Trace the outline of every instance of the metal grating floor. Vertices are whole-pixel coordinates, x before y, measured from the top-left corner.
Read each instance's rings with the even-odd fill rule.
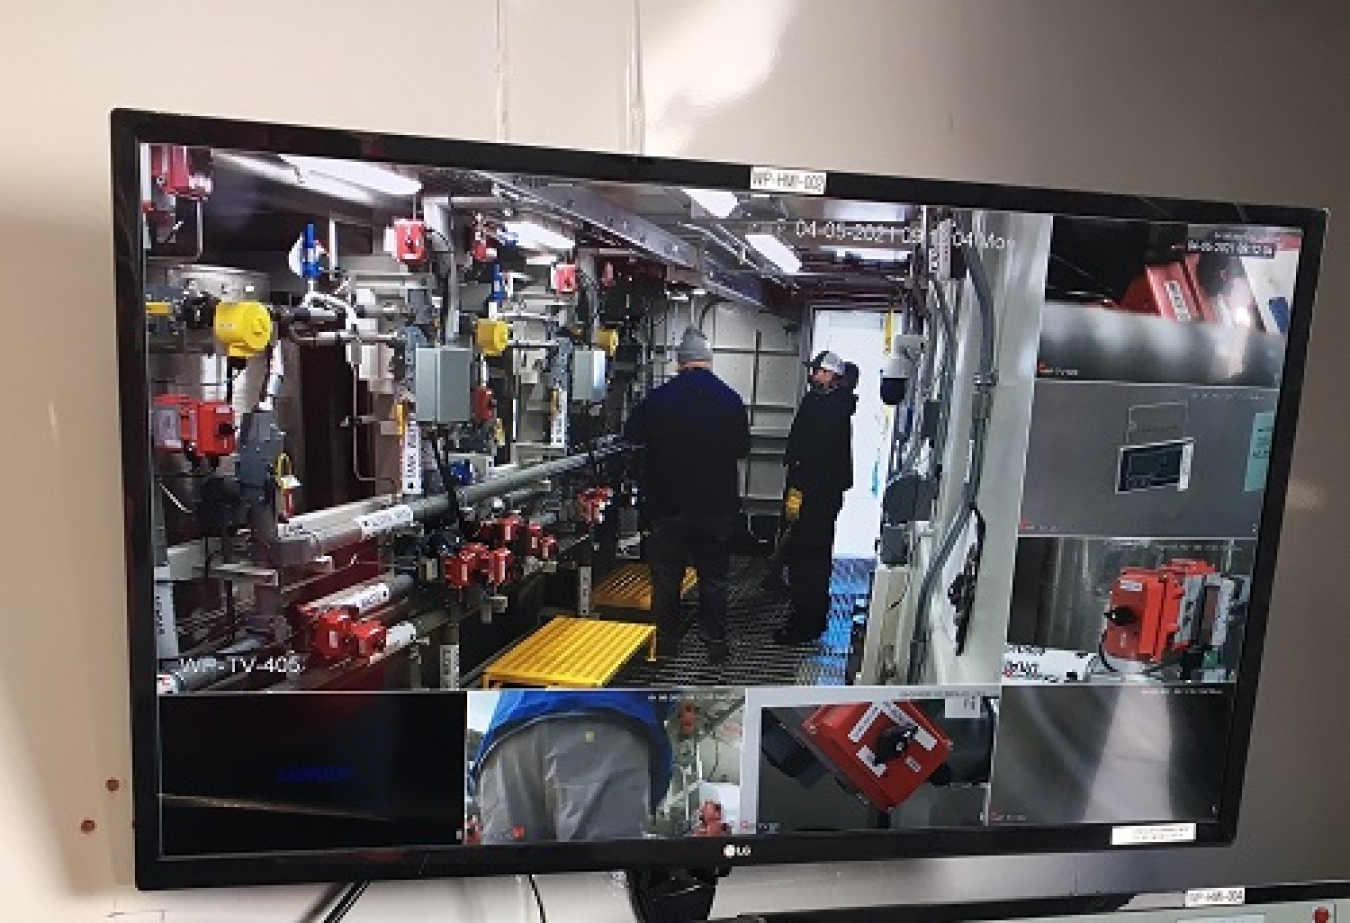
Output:
[[[728,627],[731,656],[719,667],[709,667],[705,645],[692,618],[675,655],[653,663],[637,660],[631,662],[614,677],[611,686],[801,685],[846,685],[848,660],[855,619],[862,617],[870,591],[873,563],[870,559],[835,559],[831,582],[831,609],[827,628],[820,642],[788,647],[775,644],[770,636],[786,619],[790,605],[786,598],[770,594],[758,586],[767,569],[762,559],[733,558],[730,580]]]

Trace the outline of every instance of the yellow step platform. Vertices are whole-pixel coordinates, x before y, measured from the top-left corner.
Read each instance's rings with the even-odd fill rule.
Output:
[[[628,563],[619,567],[611,573],[592,590],[592,605],[598,607],[622,609],[637,611],[652,611],[652,582],[648,565],[640,563]],[[680,593],[682,597],[692,589],[696,582],[696,575],[693,568],[686,568]]]
[[[496,688],[506,684],[543,687],[596,688],[606,685],[631,657],[645,645],[649,661],[656,657],[656,628],[652,625],[560,616],[553,619],[485,669],[483,680],[483,688]]]

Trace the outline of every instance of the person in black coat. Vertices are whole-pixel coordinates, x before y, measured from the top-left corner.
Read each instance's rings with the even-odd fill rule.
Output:
[[[791,524],[784,517],[780,522],[775,537],[775,547],[770,556],[767,572],[759,584],[762,589],[774,595],[786,597],[790,591],[784,575],[784,558],[788,545],[787,541]],[[839,387],[854,395],[854,401],[856,406],[856,391],[860,376],[860,368],[854,362],[844,362],[844,371],[839,380]],[[788,497],[788,488],[785,484],[783,500],[785,504]]]
[[[748,415],[742,398],[712,372],[712,349],[702,332],[690,326],[677,349],[678,375],[654,390],[634,411],[625,430],[626,441],[645,447],[642,483],[650,526],[646,549],[652,576],[654,621],[658,630],[658,653],[670,653],[679,639],[675,635],[682,582],[687,564],[692,561],[698,580],[698,621],[712,664],[723,662],[729,654],[726,626],[730,545],[741,512],[738,461],[749,456],[750,442]]]
[[[853,484],[852,443],[852,417],[857,407],[857,396],[845,383],[846,366],[837,354],[827,351],[819,353],[810,363],[810,389],[803,398],[789,433],[785,460],[788,497],[784,514],[792,521],[784,553],[788,571],[792,609],[786,624],[773,634],[779,644],[801,644],[818,640],[827,627],[836,520],[843,506],[843,497]]]

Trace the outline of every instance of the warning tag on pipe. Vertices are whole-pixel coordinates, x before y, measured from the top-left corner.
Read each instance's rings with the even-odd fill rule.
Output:
[[[382,582],[363,587],[347,595],[342,596],[331,602],[333,606],[351,606],[363,612],[387,602],[391,595],[388,585]]]
[[[414,520],[412,508],[407,505],[400,504],[372,513],[357,517],[355,521],[360,529],[363,539],[368,539],[388,532],[395,528],[411,525]]]

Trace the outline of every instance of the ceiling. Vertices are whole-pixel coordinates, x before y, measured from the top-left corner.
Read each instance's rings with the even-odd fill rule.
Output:
[[[580,245],[624,251],[669,265],[675,278],[715,277],[747,291],[765,291],[764,302],[875,301],[893,298],[905,276],[913,246],[897,237],[897,229],[916,226],[918,208],[900,203],[851,201],[821,197],[736,192],[736,207],[723,219],[709,213],[682,189],[660,185],[560,180],[548,177],[492,174],[457,169],[400,167],[392,170],[422,182],[421,195],[447,196],[458,214],[480,213],[491,221],[501,221],[524,212],[568,230]],[[214,252],[288,249],[305,224],[317,215],[376,230],[413,209],[412,198],[386,195],[348,183],[309,183],[302,173],[275,155],[213,150],[214,189],[205,212],[206,233]],[[801,265],[792,272],[746,243],[751,234],[773,235]]]

